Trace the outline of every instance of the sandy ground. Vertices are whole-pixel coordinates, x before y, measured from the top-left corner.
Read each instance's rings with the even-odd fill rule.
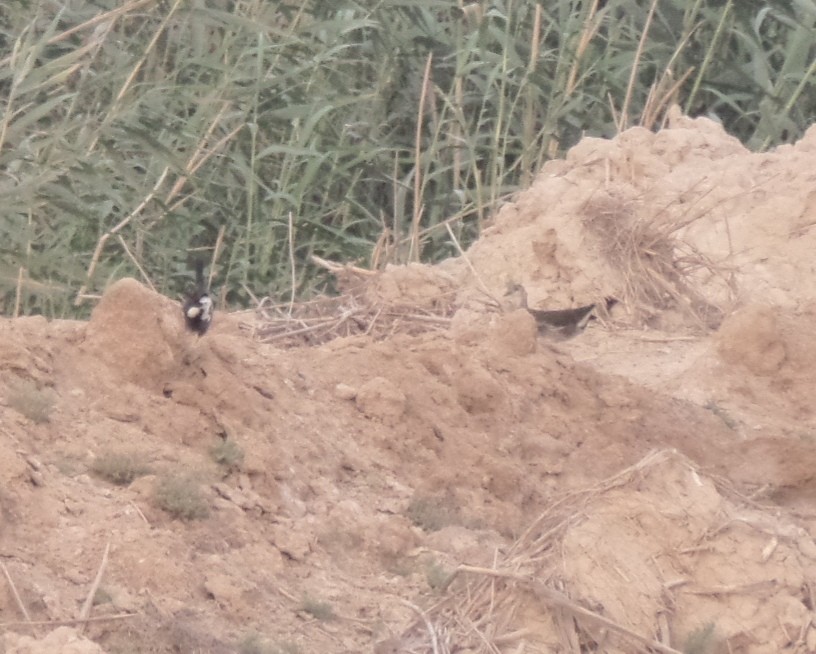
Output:
[[[201,339],[184,332],[178,304],[126,279],[111,285],[87,323],[30,318],[0,321],[0,585],[0,651],[33,654],[169,652],[288,654],[319,652],[814,652],[816,418],[813,411],[816,217],[816,132],[768,154],[751,154],[713,122],[677,116],[658,134],[635,128],[612,140],[585,139],[562,161],[548,162],[530,189],[502,209],[467,255],[435,266],[393,267],[368,280],[364,299],[381,307],[413,307],[438,320],[403,318],[375,331],[312,343],[268,339],[268,315],[218,313],[213,330]],[[523,283],[534,307],[565,308],[615,296],[621,303],[576,339],[555,344],[538,337],[532,317],[506,304],[503,291],[510,282]],[[98,470],[115,454],[139,471],[119,486]],[[173,480],[183,508],[161,504]]]

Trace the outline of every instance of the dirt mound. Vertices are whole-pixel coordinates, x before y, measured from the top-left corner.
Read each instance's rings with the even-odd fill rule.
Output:
[[[0,544],[7,592],[0,594],[0,622],[7,631],[43,638],[67,621],[110,654],[127,651],[284,652],[510,651],[565,648],[604,651],[716,646],[744,653],[814,648],[809,578],[813,575],[814,424],[809,402],[814,354],[809,337],[813,317],[808,189],[804,175],[816,133],[773,154],[751,155],[710,121],[674,117],[674,127],[656,134],[635,128],[610,141],[586,139],[563,161],[548,163],[531,189],[505,207],[467,255],[435,266],[391,267],[381,273],[338,267],[343,296],[314,304],[260,308],[257,315],[217,312],[213,327],[203,339],[185,331],[179,305],[128,279],[112,284],[87,323],[27,319],[1,321]],[[622,302],[576,339],[555,345],[539,337],[533,317],[503,295],[509,281],[523,283],[533,307],[564,308],[612,295]],[[75,625],[90,597],[92,620]]]
[[[790,634],[807,634],[810,649],[816,641],[816,631],[810,630],[808,583],[816,569],[816,542],[791,519],[768,515],[767,511],[705,475],[685,458],[670,450],[652,453],[632,467],[587,489],[564,496],[535,520],[516,543],[488,568],[459,567],[447,599],[435,608],[432,616],[450,652],[454,645],[478,651],[484,635],[474,626],[489,621],[491,640],[510,652],[522,645],[535,651],[555,650],[565,643],[606,652],[628,652],[646,644],[657,651],[676,651],[661,644],[676,641],[687,651],[721,651],[727,644],[733,651],[778,652],[790,645]],[[410,652],[409,644],[427,640],[426,625],[418,621],[393,645]]]
[[[809,172],[816,163],[816,130],[811,129],[799,143],[764,154],[751,154],[712,121],[702,118],[693,120],[675,113],[670,128],[657,133],[640,128],[631,128],[613,140],[586,138],[572,149],[565,160],[549,161],[531,187],[513,203],[505,205],[468,255],[479,276],[498,294],[509,278],[527,285],[532,305],[551,306],[579,304],[610,295],[627,300],[627,324],[672,330],[711,330],[740,302],[769,302],[792,310],[814,298],[810,260],[816,234]],[[449,262],[447,270],[467,276],[463,261]]]

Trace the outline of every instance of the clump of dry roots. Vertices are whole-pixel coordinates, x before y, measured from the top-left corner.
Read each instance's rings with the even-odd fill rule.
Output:
[[[639,214],[637,202],[602,193],[588,200],[584,208],[583,224],[589,232],[597,236],[602,245],[603,254],[613,267],[621,271],[625,286],[620,298],[633,308],[645,314],[675,308],[691,318],[700,330],[707,331],[718,327],[724,315],[723,309],[708,301],[697,288],[700,282],[715,279],[729,294],[734,292],[733,281],[729,276],[729,271],[711,260],[678,237],[678,233],[703,215],[677,215],[666,212],[645,216]]]
[[[442,287],[436,292],[418,299],[381,292],[377,285],[383,273],[335,263],[316,258],[317,262],[331,271],[337,278],[342,294],[332,297],[322,297],[303,302],[273,303],[265,297],[256,308],[261,322],[255,328],[255,336],[261,341],[284,347],[318,345],[340,337],[367,335],[379,341],[399,333],[410,334],[447,329],[454,311],[455,289]]]

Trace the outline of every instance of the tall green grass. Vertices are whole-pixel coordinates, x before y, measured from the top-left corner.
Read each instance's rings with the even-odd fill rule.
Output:
[[[0,15],[0,294],[3,314],[84,315],[110,280],[131,274],[169,295],[177,295],[189,281],[191,256],[216,261],[214,283],[228,305],[243,306],[262,296],[308,295],[331,289],[331,279],[312,263],[310,255],[371,265],[414,260],[434,261],[456,253],[444,222],[465,245],[477,237],[483,221],[505,197],[528,183],[545,160],[561,154],[584,134],[611,136],[630,124],[658,127],[669,102],[679,102],[688,113],[715,115],[750,147],[761,149],[798,138],[813,119],[816,4],[812,2],[560,0],[539,4],[513,0],[456,4],[439,0],[385,0],[369,2],[222,0],[39,1],[7,3]]]

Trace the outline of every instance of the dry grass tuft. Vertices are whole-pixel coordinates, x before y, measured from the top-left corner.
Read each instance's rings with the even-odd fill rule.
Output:
[[[217,464],[230,468],[239,468],[243,462],[245,454],[242,448],[233,440],[227,438],[211,448],[210,452],[213,459]]]
[[[205,518],[209,515],[209,508],[198,481],[189,475],[177,476],[165,475],[160,480],[155,490],[154,501],[157,506],[172,516],[184,520],[189,520]]]
[[[708,279],[715,277],[730,291],[734,290],[726,269],[714,263],[679,238],[678,232],[700,218],[704,213],[672,217],[664,210],[655,216],[642,217],[638,213],[636,202],[600,192],[584,205],[584,227],[599,238],[604,256],[614,268],[621,271],[625,284],[625,290],[620,299],[648,314],[673,308],[692,318],[700,330],[707,331],[717,328],[725,315],[723,309],[707,301],[702,292],[696,290],[693,280],[701,275]]]
[[[428,585],[433,591],[440,591],[445,589],[452,579],[453,571],[445,566],[436,559],[432,559],[426,563],[425,570],[425,578]]]
[[[330,602],[319,600],[309,596],[305,596],[300,609],[320,621],[328,621],[334,619],[336,616]]]
[[[405,511],[405,516],[415,525],[427,532],[439,531],[445,527],[454,524],[462,524],[461,513],[450,497],[416,495],[411,500]]]
[[[151,468],[145,461],[144,455],[135,451],[123,451],[119,452],[109,451],[103,453],[95,459],[90,470],[96,475],[114,484],[122,486],[128,485],[138,477],[150,474]]]
[[[10,407],[34,422],[39,424],[49,422],[51,413],[56,402],[56,396],[53,390],[40,387],[34,380],[24,379],[18,379],[9,383],[7,394],[7,402]]]
[[[711,654],[716,651],[716,626],[713,622],[709,622],[690,633],[686,640],[683,650],[684,654]]]
[[[103,588],[97,588],[94,594],[93,599],[93,605],[96,606],[104,604],[108,604],[112,602],[113,598],[109,592]]]

